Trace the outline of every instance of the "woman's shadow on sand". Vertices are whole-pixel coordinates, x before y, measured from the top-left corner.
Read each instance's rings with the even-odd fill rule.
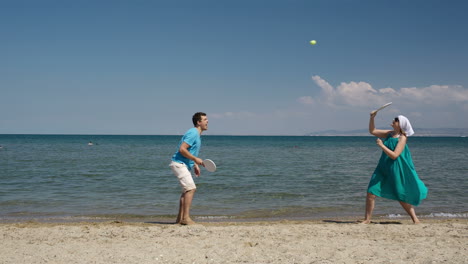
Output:
[[[360,224],[360,221],[354,220],[355,221],[349,220],[351,221],[333,220],[322,220],[322,222],[326,223],[345,224]],[[144,223],[148,224],[167,225],[179,225],[179,224],[172,221],[149,221]],[[401,222],[393,221],[372,221],[371,224],[395,225],[399,225],[403,224]]]
[[[331,220],[323,220],[323,222],[328,223],[345,224],[360,224],[360,221],[349,221]],[[371,221],[371,224],[383,224],[387,225],[392,224],[398,225],[402,224],[401,222],[393,221]]]

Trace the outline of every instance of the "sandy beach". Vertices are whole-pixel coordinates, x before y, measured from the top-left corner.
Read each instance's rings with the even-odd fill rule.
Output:
[[[190,226],[181,226],[163,222],[143,223],[126,222],[84,223],[6,223],[0,224],[1,245],[0,250],[0,263],[172,263],[468,263],[468,219],[451,219],[449,220],[426,220],[422,224],[414,225],[408,220],[376,220],[373,224],[367,225],[357,224],[352,221],[328,220],[302,221],[207,223]]]

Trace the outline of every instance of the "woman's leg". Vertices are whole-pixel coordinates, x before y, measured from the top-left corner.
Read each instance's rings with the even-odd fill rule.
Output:
[[[419,219],[417,217],[413,206],[410,204],[400,201],[399,202],[401,205],[410,216],[413,221],[413,223],[418,224],[420,223]]]
[[[365,221],[364,219],[361,223],[365,224],[369,224],[371,221],[372,214],[375,204],[375,200],[376,196],[370,193],[367,193],[366,202],[366,206]]]

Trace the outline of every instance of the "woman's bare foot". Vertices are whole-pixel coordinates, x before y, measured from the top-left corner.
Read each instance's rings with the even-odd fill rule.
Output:
[[[182,225],[192,225],[197,223],[193,221],[193,220],[189,218],[187,219],[181,220],[180,223]]]
[[[364,220],[358,223],[362,224],[369,224],[372,222],[369,220]]]

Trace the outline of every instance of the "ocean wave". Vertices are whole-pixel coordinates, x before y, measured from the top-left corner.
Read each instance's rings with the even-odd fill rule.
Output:
[[[468,213],[432,213],[429,215],[425,217],[438,217],[455,218],[468,218]]]
[[[441,212],[439,213],[431,213],[427,215],[418,215],[418,217],[423,218],[468,218],[468,213],[445,213]],[[407,217],[406,215],[396,214],[390,214],[386,216],[389,218],[402,218]]]
[[[232,219],[235,217],[231,216],[196,216],[196,219],[204,219],[213,220],[228,219]]]

